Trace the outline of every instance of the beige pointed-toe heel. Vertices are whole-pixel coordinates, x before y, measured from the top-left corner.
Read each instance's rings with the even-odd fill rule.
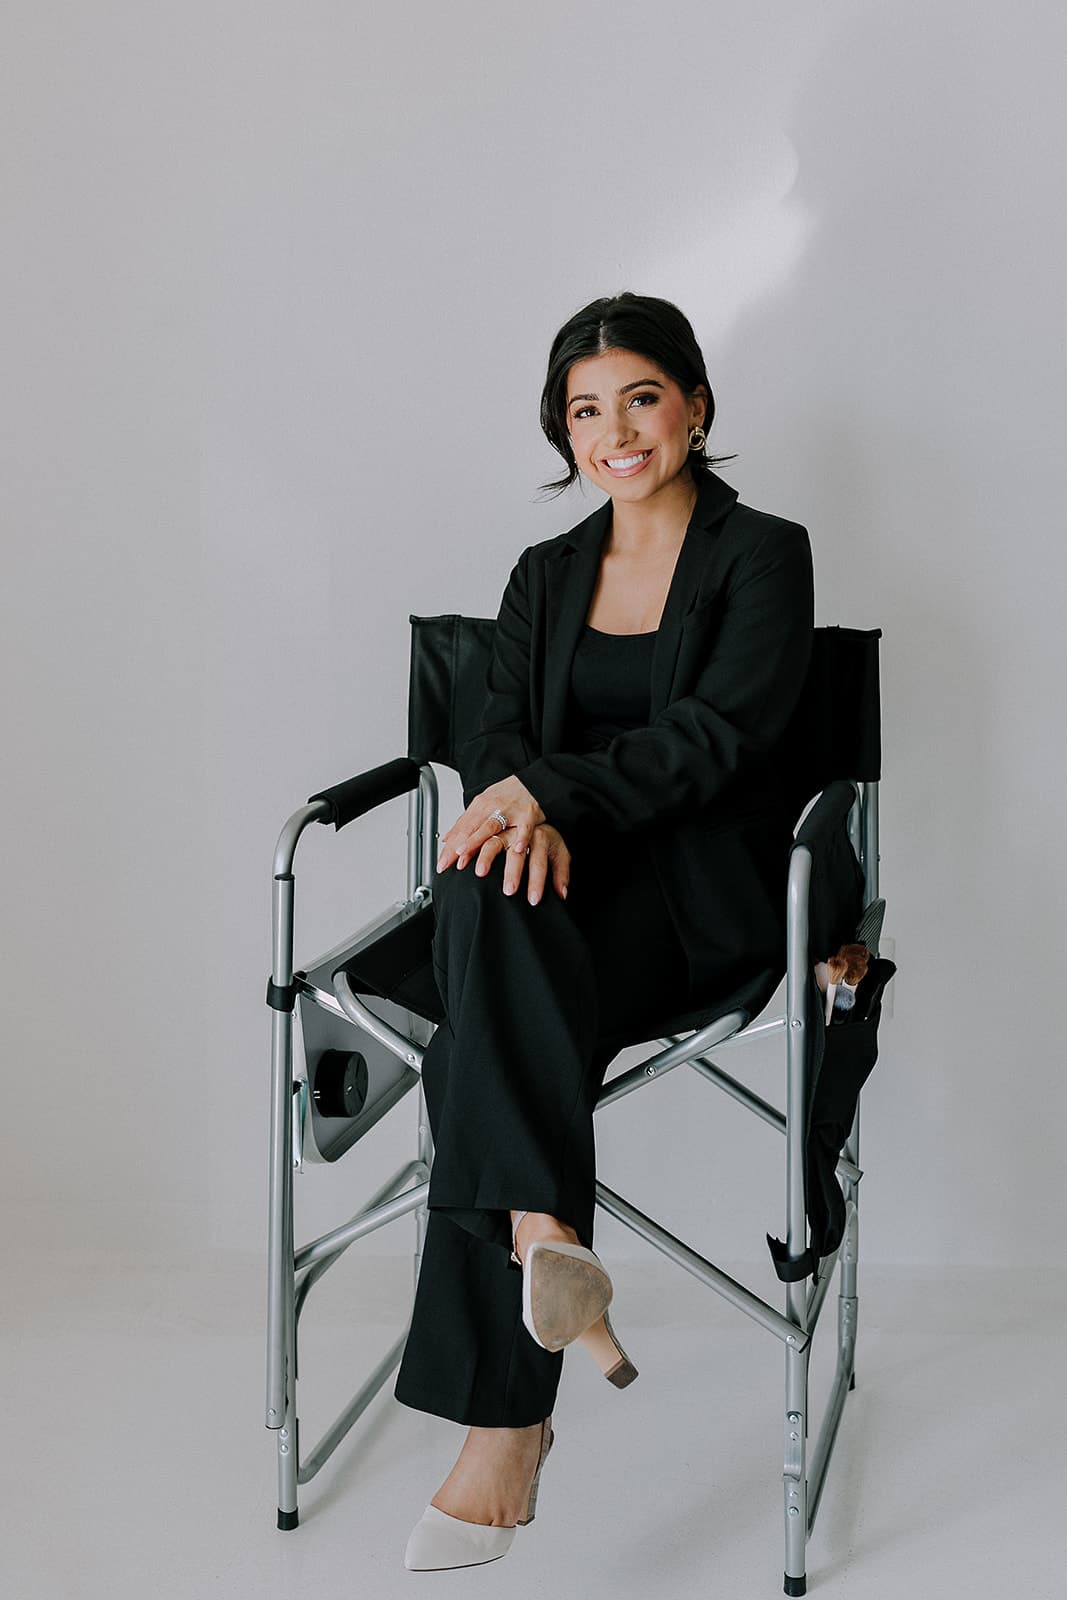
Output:
[[[517,1255],[515,1233],[526,1211],[517,1212],[513,1225],[511,1257],[523,1268],[522,1319],[527,1330],[538,1345],[549,1351],[558,1351],[576,1339],[603,1315],[612,1299],[613,1289],[611,1278],[594,1252],[584,1246],[566,1241],[534,1241],[527,1247],[525,1261]]]
[[[409,1536],[403,1565],[409,1570],[439,1570],[489,1562],[507,1554],[514,1540],[518,1526],[525,1526],[534,1520],[541,1469],[554,1440],[551,1415],[542,1421],[540,1454],[529,1494],[525,1514],[515,1525],[506,1527],[474,1523],[452,1516],[430,1502]]]

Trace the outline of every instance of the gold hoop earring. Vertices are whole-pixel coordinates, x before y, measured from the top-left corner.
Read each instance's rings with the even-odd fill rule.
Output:
[[[689,437],[689,449],[698,451],[703,449],[706,443],[706,435],[702,427],[695,426],[690,430]]]

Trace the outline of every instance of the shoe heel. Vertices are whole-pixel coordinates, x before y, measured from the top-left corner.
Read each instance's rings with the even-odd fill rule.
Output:
[[[551,1426],[551,1419],[549,1416],[542,1430],[542,1441],[540,1458],[533,1478],[525,1516],[517,1520],[517,1526],[525,1526],[534,1520],[541,1470],[554,1440],[554,1432]]]
[[[585,1344],[606,1378],[616,1387],[621,1389],[629,1385],[638,1375],[638,1370],[628,1356],[618,1340],[606,1310],[603,1315],[605,1332],[595,1334],[590,1330],[579,1338]]]

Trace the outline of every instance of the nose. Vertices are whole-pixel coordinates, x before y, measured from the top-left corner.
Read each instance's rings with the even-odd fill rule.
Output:
[[[617,443],[617,447],[622,447],[635,436],[635,430],[632,424],[630,424],[628,418],[624,418],[617,423],[615,431]]]

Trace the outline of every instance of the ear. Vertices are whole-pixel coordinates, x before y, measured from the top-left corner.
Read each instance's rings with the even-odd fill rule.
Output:
[[[701,383],[696,388],[690,398],[689,409],[689,420],[690,426],[705,426],[704,421],[708,405],[708,391],[705,385]]]

